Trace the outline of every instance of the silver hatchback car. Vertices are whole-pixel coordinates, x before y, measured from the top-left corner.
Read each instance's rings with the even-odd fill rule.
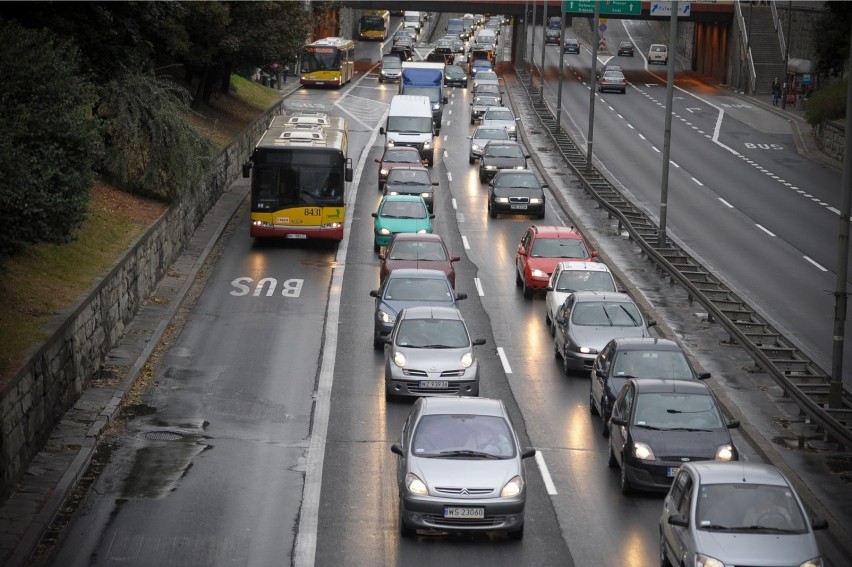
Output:
[[[458,398],[421,398],[416,401],[403,427],[399,441],[391,446],[391,451],[397,455],[397,480],[399,495],[399,529],[402,537],[413,537],[419,529],[433,532],[506,532],[510,539],[521,539],[524,534],[524,513],[526,497],[525,466],[523,460],[536,455],[533,448],[521,449],[503,401],[496,399],[462,397]]]
[[[772,565],[819,566],[823,564],[813,531],[827,528],[827,521],[818,517],[809,518],[794,488],[780,471],[771,465],[741,462],[702,462],[686,463],[680,467],[665,500],[659,524],[661,565]]]
[[[477,396],[479,392],[479,366],[473,347],[485,344],[485,339],[472,340],[461,314],[456,307],[421,306],[406,308],[400,314],[385,344],[385,377],[387,397],[443,395],[448,396]]]

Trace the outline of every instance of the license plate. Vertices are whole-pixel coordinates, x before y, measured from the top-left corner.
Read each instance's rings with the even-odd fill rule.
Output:
[[[420,388],[429,389],[444,389],[448,387],[448,381],[420,381],[419,384]]]
[[[472,508],[450,507],[444,507],[444,518],[451,518],[474,519],[484,519],[485,515],[485,511],[484,508]]]
[[[513,204],[509,207],[514,210],[526,210],[529,206],[525,204]]]
[[[286,235],[286,238],[291,239],[307,239],[307,235],[303,234],[293,233]]]
[[[668,467],[667,472],[667,477],[674,477],[678,471],[680,467]]]
[[[323,85],[325,84],[324,81],[316,81],[315,84],[318,85]]]

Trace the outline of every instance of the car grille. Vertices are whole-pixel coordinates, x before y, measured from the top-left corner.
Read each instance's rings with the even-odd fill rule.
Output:
[[[421,395],[439,394],[450,395],[459,395],[460,389],[460,384],[456,383],[450,382],[446,388],[421,388],[416,384],[410,384],[407,386],[409,393]]]
[[[462,377],[465,373],[465,369],[454,369],[450,370],[442,371],[440,375],[442,377]],[[411,377],[428,377],[427,371],[416,369],[405,369],[404,372],[405,375]]]
[[[491,488],[478,488],[456,487],[436,487],[435,490],[443,494],[454,495],[461,495],[480,496],[493,494],[495,490]]]
[[[506,516],[487,516],[482,519],[480,519],[445,518],[439,515],[435,515],[423,514],[424,521],[431,525],[451,528],[456,527],[468,526],[483,527],[498,527],[506,524]]]
[[[675,462],[677,463],[686,462],[692,462],[713,460],[704,456],[690,456],[678,455],[676,456],[663,456],[658,458],[662,461],[671,463]],[[682,461],[683,458],[687,458],[689,461]]]
[[[509,197],[509,202],[514,204],[529,203],[529,197]]]

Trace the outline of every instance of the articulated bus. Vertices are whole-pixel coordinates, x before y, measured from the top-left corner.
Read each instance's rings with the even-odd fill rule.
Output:
[[[354,72],[354,53],[355,45],[353,40],[336,37],[328,37],[306,45],[303,49],[301,59],[301,72],[300,81],[302,85],[311,86],[321,86],[334,85],[341,87],[352,79]]]
[[[359,27],[359,36],[361,40],[365,40],[384,41],[388,36],[390,28],[390,12],[386,10],[369,10],[364,13],[360,20]]]
[[[243,177],[251,177],[250,235],[255,238],[320,239],[339,241],[343,239],[345,214],[345,186],[353,179],[352,159],[347,157],[347,127],[344,119],[319,113],[297,113],[290,117],[276,116],[256,145],[250,160],[243,165]]]

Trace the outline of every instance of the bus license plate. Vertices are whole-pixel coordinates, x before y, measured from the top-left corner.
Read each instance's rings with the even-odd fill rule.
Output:
[[[525,204],[512,204],[510,209],[517,210],[525,210],[529,207]]]
[[[484,508],[472,508],[450,507],[444,507],[444,518],[476,519],[484,519],[485,515],[484,512]]]
[[[448,387],[448,381],[433,381],[427,380],[425,381],[420,381],[419,384],[420,388],[427,389],[444,389]]]
[[[291,233],[286,235],[287,240],[288,239],[307,239],[307,235],[305,234],[295,233]]]

